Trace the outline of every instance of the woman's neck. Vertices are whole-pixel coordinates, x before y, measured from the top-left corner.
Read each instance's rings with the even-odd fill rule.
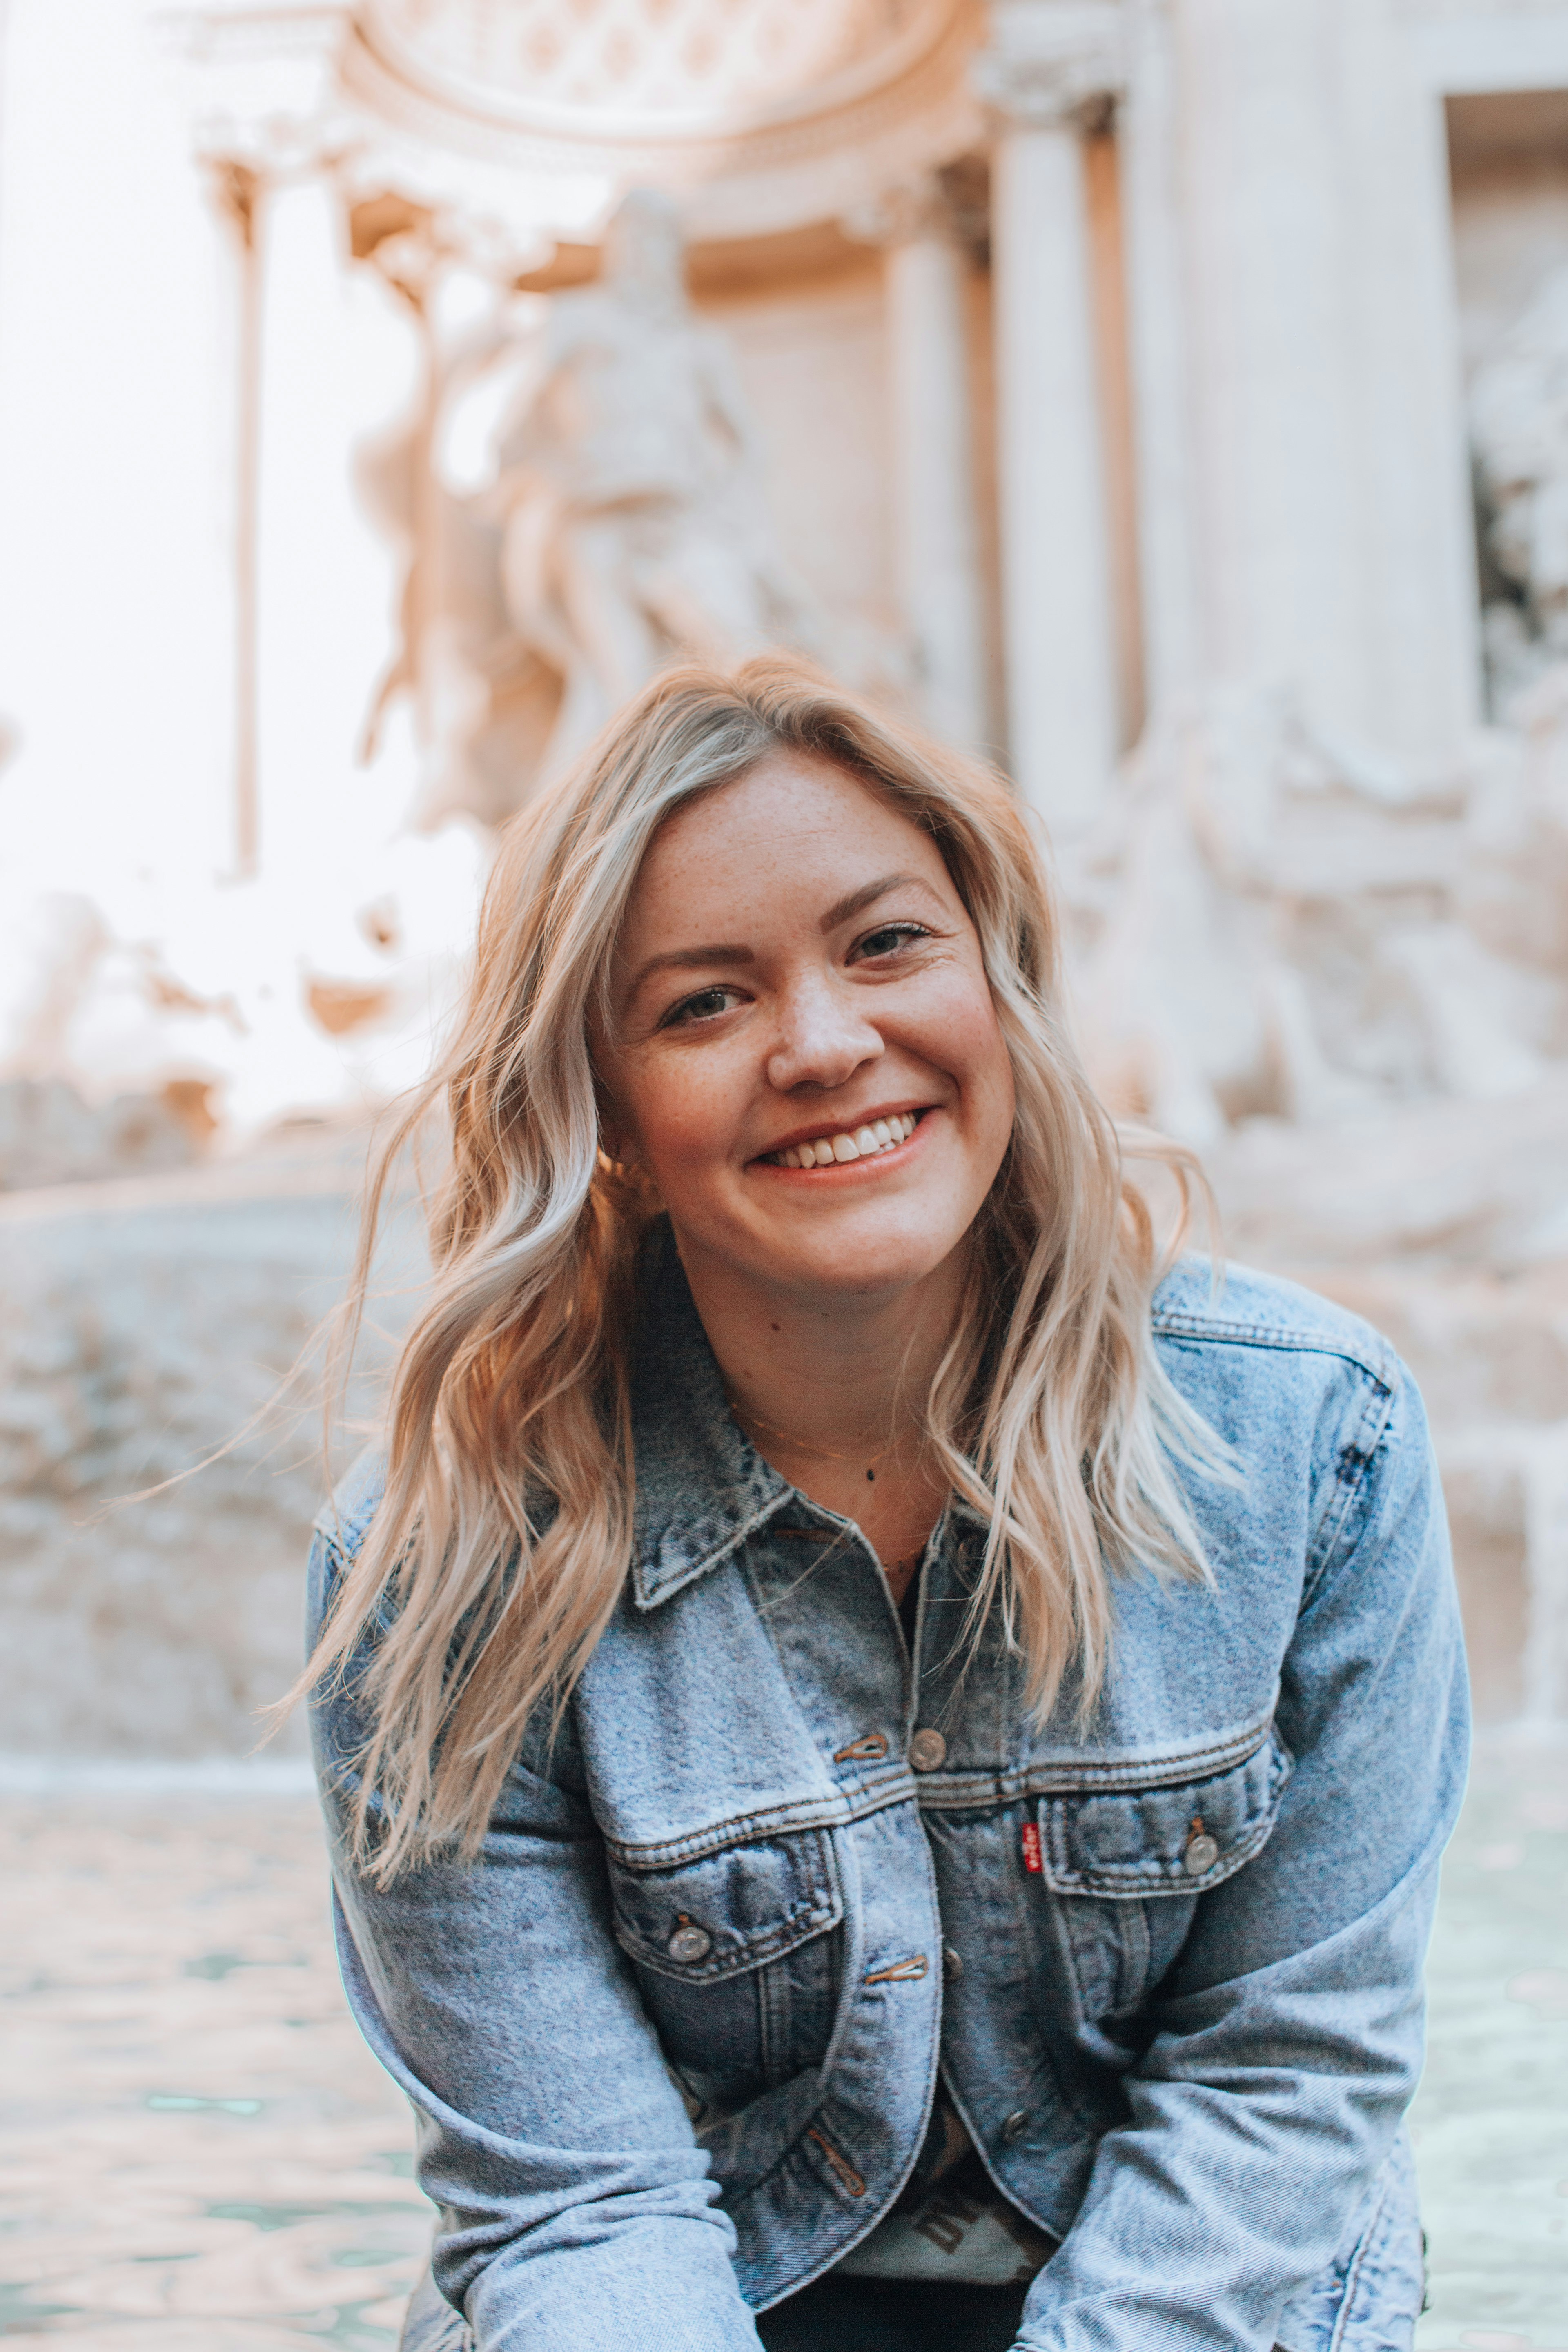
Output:
[[[879,1298],[808,1299],[766,1291],[708,1260],[685,1261],[692,1293],[737,1419],[758,1451],[802,1492],[861,1526],[900,1590],[946,1498],[946,1486],[924,1441],[927,1399],[958,1311],[967,1269],[961,1252],[915,1286]],[[906,1574],[893,1577],[894,1563],[904,1563]]]

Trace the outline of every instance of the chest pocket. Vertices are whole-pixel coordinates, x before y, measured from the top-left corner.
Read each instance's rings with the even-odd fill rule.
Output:
[[[644,2001],[668,2059],[703,2110],[728,2109],[821,2061],[830,2039],[837,1996],[844,1906],[832,1835],[808,1830],[788,1837],[738,1845],[672,1869],[639,1870],[612,1856],[610,1877],[616,1936],[637,1971]]]
[[[1042,1872],[1051,1888],[1060,1894],[1135,1901],[1161,1895],[1196,1895],[1219,1884],[1253,1857],[1267,1842],[1290,1769],[1289,1757],[1271,1736],[1247,1759],[1223,1774],[1170,1785],[1079,1791],[1044,1797],[1039,1803]]]
[[[1271,1733],[1247,1759],[1223,1773],[1165,1785],[1073,1790],[1047,1795],[1037,1801],[1041,1874],[1052,1895],[1058,1948],[1068,1967],[1079,2027],[1106,2028],[1111,2038],[1100,2055],[1113,2058],[1131,2029],[1111,2030],[1114,2019],[1128,2021],[1173,1965],[1187,1933],[1197,1898],[1243,1867],[1268,1842],[1292,1766],[1287,1751]]]

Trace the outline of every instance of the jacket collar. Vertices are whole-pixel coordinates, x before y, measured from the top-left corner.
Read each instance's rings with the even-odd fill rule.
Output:
[[[745,1538],[795,1496],[795,1490],[751,1446],[731,1414],[715,1360],[697,1313],[668,1219],[660,1218],[646,1238],[638,1265],[638,1316],[629,1370],[636,1484],[632,1587],[637,1607],[650,1610],[727,1559]]]

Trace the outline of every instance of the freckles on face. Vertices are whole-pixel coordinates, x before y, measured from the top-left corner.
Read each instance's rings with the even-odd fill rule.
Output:
[[[639,1161],[658,1187],[687,1254],[704,1252],[767,1281],[908,1280],[949,1253],[973,1223],[1005,1152],[1014,1114],[1011,1072],[973,926],[932,840],[852,776],[825,761],[779,753],[667,821],[647,855],[627,909],[613,980],[614,1019],[595,1056],[611,1108],[609,1148]]]

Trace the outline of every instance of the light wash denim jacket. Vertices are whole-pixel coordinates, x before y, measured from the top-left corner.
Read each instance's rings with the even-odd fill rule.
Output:
[[[954,1509],[929,1544],[912,1659],[873,1554],[855,1528],[789,1487],[738,1431],[666,1228],[647,1255],[634,1384],[638,1532],[628,1590],[586,1669],[554,1749],[531,1739],[514,1764],[475,1867],[430,1866],[377,1893],[343,1859],[333,1792],[354,1727],[352,1684],[313,1711],[335,1861],[342,1973],[363,2032],[417,2111],[420,2180],[441,2211],[434,2279],[468,2321],[439,2339],[498,2352],[741,2352],[758,2344],[752,2316],[844,2258],[886,2215],[917,2161],[940,2074],[994,2184],[1061,2246],[1030,2287],[1018,2343],[1046,2352],[1393,2352],[1410,2344],[1423,2268],[1411,2161],[1400,2124],[1422,2063],[1422,1957],[1466,1761],[1466,1689],[1442,1507],[1417,1392],[1385,1343],[1363,1324],[1288,1284],[1234,1270],[1215,1300],[1205,1262],[1184,1261],[1157,1295],[1156,1340],[1173,1381],[1242,1457],[1244,1487],[1189,1482],[1215,1573],[1213,1589],[1121,1578],[1110,1679],[1087,1737],[1074,1727],[1071,1688],[1043,1732],[1023,1712],[1019,1664],[993,1631],[965,1674],[953,1651],[982,1531]],[[367,1459],[319,1528],[311,1582],[317,1617],[374,1512],[380,1475]]]

